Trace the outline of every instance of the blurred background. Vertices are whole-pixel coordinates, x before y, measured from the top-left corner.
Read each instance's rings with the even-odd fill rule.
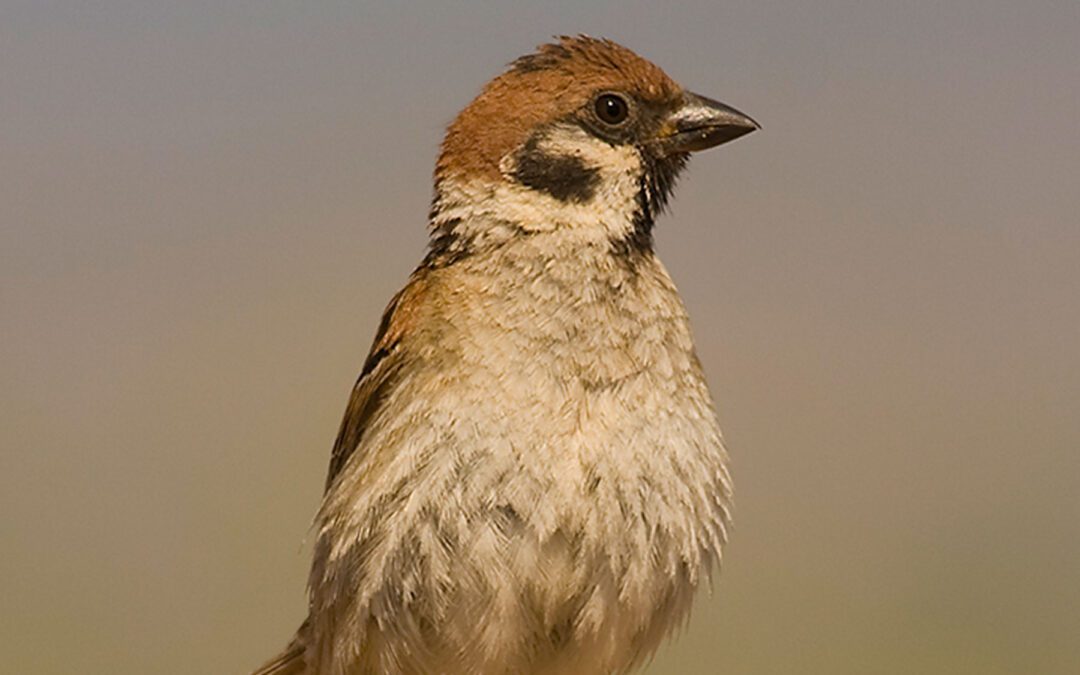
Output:
[[[1076,0],[913,2],[734,0],[726,2],[515,3],[217,2],[5,0],[0,9],[0,593],[0,652],[10,673],[245,673],[283,646],[304,614],[309,532],[337,425],[384,305],[423,254],[431,168],[444,126],[505,63],[561,32],[608,36],[652,59],[689,88],[743,109],[765,130],[696,158],[657,234],[659,251],[685,295],[735,463],[738,520],[719,585],[700,600],[688,629],[659,653],[647,673],[1076,673],[1080,668],[1080,8]]]

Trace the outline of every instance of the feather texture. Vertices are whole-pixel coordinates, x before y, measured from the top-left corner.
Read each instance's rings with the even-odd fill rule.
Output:
[[[722,437],[682,303],[673,282],[653,251],[651,229],[687,159],[683,138],[701,150],[716,133],[700,124],[709,101],[689,95],[656,66],[614,42],[566,37],[510,64],[450,125],[436,165],[430,252],[387,307],[351,395],[333,449],[319,513],[309,583],[309,616],[288,648],[254,675],[572,675],[625,673],[639,664],[688,616],[693,595],[718,566],[729,526],[732,488]],[[607,119],[596,110],[606,99],[624,116]],[[694,116],[677,117],[692,102]]]

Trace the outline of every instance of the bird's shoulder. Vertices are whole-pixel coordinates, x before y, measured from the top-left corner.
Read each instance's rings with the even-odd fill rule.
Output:
[[[332,451],[326,484],[328,490],[356,449],[366,426],[377,411],[407,359],[404,343],[420,322],[429,303],[433,286],[428,270],[422,267],[413,273],[404,287],[393,296],[384,311],[371,347],[352,390]]]

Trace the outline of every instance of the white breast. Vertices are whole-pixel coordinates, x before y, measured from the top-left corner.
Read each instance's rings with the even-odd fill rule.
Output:
[[[651,253],[642,253],[633,271],[601,247],[561,251],[557,232],[529,237],[518,245],[545,250],[509,250],[449,267],[430,278],[439,313],[408,338],[417,367],[401,379],[362,438],[364,461],[348,467],[358,480],[341,482],[349,496],[321,515],[319,541],[338,543],[317,548],[324,579],[313,579],[313,595],[338,594],[327,603],[339,614],[323,630],[350,632],[347,641],[323,637],[324,644],[367,644],[361,655],[326,651],[319,660],[338,668],[397,664],[409,672],[472,673],[551,672],[620,672],[642,659],[687,612],[693,590],[718,562],[728,520],[730,487],[719,430],[692,342],[684,309],[667,274]]]

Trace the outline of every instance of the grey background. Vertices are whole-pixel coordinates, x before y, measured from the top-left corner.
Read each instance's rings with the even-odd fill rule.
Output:
[[[700,602],[688,629],[656,657],[649,673],[1074,673],[1080,660],[1080,270],[1080,2],[1068,1],[609,3],[324,3],[5,0],[0,6],[0,593],[0,670],[13,673],[244,673],[282,646],[303,615],[308,532],[338,421],[384,304],[422,254],[432,161],[445,124],[503,64],[556,34],[582,32],[614,38],[660,64],[678,81],[754,115],[765,130],[697,158],[658,234],[659,251],[684,292],[735,461],[737,524],[719,587]]]

